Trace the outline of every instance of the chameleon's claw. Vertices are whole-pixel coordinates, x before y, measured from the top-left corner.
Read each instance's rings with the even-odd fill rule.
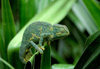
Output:
[[[45,48],[40,48],[43,50],[45,50]]]
[[[44,50],[46,49],[42,46],[40,46],[40,49]]]

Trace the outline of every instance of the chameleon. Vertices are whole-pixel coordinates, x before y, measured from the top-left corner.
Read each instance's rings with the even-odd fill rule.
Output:
[[[19,51],[19,56],[21,60],[23,63],[27,63],[32,56],[33,52],[32,54],[32,49],[30,48],[35,48],[36,50],[37,51],[41,54],[43,54],[43,52],[45,49],[43,45],[44,42],[47,42],[55,40],[69,35],[69,31],[67,27],[65,25],[55,24],[53,25],[46,22],[35,22],[31,24],[25,29],[25,30],[23,35],[21,45]]]

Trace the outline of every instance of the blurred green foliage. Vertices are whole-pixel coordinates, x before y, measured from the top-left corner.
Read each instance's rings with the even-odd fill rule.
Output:
[[[14,67],[16,69],[24,69],[25,65],[25,64],[22,63],[19,58],[19,50],[21,43],[22,37],[25,29],[32,23],[36,21],[42,21],[47,22],[52,24],[56,24],[58,23],[63,24],[67,26],[70,32],[70,34],[69,36],[64,38],[65,39],[61,39],[53,41],[52,41],[50,46],[46,45],[46,50],[45,50],[43,55],[35,54],[31,59],[33,60],[29,60],[32,62],[32,68],[45,69],[60,69],[58,68],[67,69],[93,69],[100,68],[100,66],[97,64],[100,64],[99,57],[100,59],[100,50],[99,52],[100,44],[100,30],[100,18],[99,20],[100,14],[100,2],[97,0],[0,0],[0,59],[3,59],[1,60],[0,61],[0,69],[6,69]],[[39,58],[36,57],[39,56]]]

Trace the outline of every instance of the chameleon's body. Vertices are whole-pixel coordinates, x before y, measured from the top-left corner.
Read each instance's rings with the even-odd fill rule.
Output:
[[[19,54],[19,56],[22,61],[22,62],[26,63],[30,58],[33,54],[32,55],[31,48],[34,48],[42,54],[43,54],[43,44],[42,46],[43,42],[50,41],[54,40],[55,39],[69,35],[69,32],[66,26],[57,24],[58,25],[52,25],[48,23],[42,22],[37,22],[33,23],[27,27],[23,35],[23,37],[20,49]],[[37,44],[38,43],[40,44]]]

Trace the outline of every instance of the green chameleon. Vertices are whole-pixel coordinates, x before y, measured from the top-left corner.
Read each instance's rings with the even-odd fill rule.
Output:
[[[48,42],[59,38],[64,37],[69,35],[69,31],[67,27],[64,25],[57,24],[53,25],[50,24],[45,22],[37,22],[33,23],[27,27],[23,35],[23,37],[21,45],[19,52],[19,56],[22,62],[25,63],[28,61],[29,61],[29,60],[33,54],[32,55],[31,48],[35,48],[40,54],[43,54],[44,47],[43,44],[44,42]]]

